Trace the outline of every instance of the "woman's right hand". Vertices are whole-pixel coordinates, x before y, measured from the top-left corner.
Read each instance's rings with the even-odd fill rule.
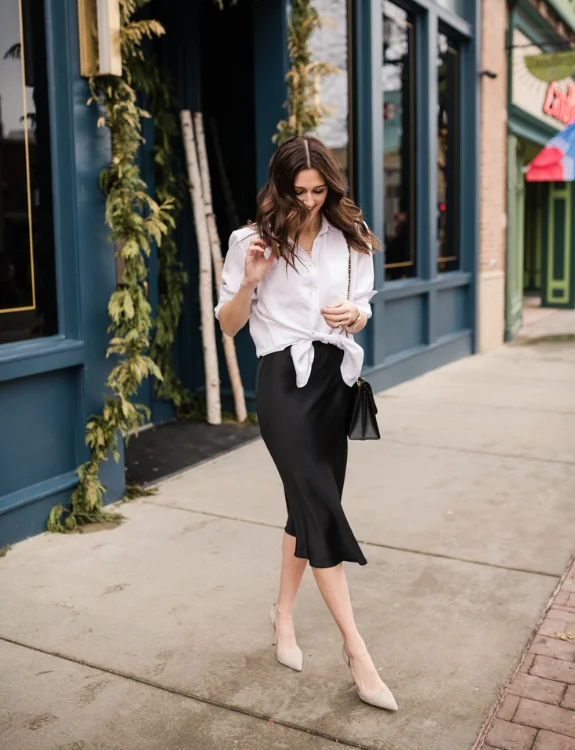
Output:
[[[265,240],[258,238],[252,241],[248,248],[246,255],[244,275],[244,284],[251,287],[255,288],[260,281],[265,277],[271,268],[275,260],[272,254],[267,260],[264,255],[266,248]]]

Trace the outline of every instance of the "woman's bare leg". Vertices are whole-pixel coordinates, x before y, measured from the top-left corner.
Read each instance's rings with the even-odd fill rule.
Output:
[[[282,559],[280,579],[280,589],[276,604],[276,629],[278,641],[285,650],[292,650],[297,646],[293,624],[294,603],[308,560],[295,557],[295,550],[296,538],[284,533],[282,545]]]
[[[313,572],[320,591],[343,637],[346,650],[352,663],[354,679],[359,690],[363,693],[371,694],[376,693],[382,689],[383,685],[382,681],[367,650],[365,643],[358,630],[355,621],[346,577],[342,563],[332,568],[313,568]]]

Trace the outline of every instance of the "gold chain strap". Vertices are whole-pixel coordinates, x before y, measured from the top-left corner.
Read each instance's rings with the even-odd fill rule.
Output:
[[[348,302],[350,300],[351,282],[351,272],[352,264],[351,253],[351,249],[348,244],[348,281],[347,298]]]
[[[348,244],[348,281],[347,298],[348,302],[350,300],[351,284],[352,260],[351,249]],[[346,337],[349,337],[349,333],[345,327],[345,333]]]

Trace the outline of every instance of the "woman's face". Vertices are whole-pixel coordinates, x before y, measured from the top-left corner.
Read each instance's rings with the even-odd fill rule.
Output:
[[[297,197],[306,207],[310,212],[310,220],[320,211],[327,197],[328,189],[326,182],[322,174],[317,169],[306,169],[297,174],[294,184],[294,190]]]

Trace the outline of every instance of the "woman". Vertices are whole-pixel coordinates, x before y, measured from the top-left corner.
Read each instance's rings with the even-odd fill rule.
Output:
[[[259,195],[256,223],[232,233],[224,267],[219,303],[215,310],[223,332],[233,337],[248,321],[260,362],[257,387],[257,412],[262,436],[283,481],[288,514],[283,541],[279,595],[271,613],[278,662],[301,672],[303,657],[296,643],[292,618],[295,598],[308,560],[321,593],[342,634],[344,653],[361,700],[378,707],[398,710],[392,694],[380,678],[355,623],[343,562],[367,562],[350,528],[341,505],[347,458],[347,431],[351,415],[354,384],[360,374],[364,352],[352,337],[365,327],[371,314],[369,301],[373,294],[374,277],[372,247],[379,244],[362,220],[361,210],[346,196],[338,164],[330,150],[314,137],[295,137],[280,147],[271,159],[268,182]]]

